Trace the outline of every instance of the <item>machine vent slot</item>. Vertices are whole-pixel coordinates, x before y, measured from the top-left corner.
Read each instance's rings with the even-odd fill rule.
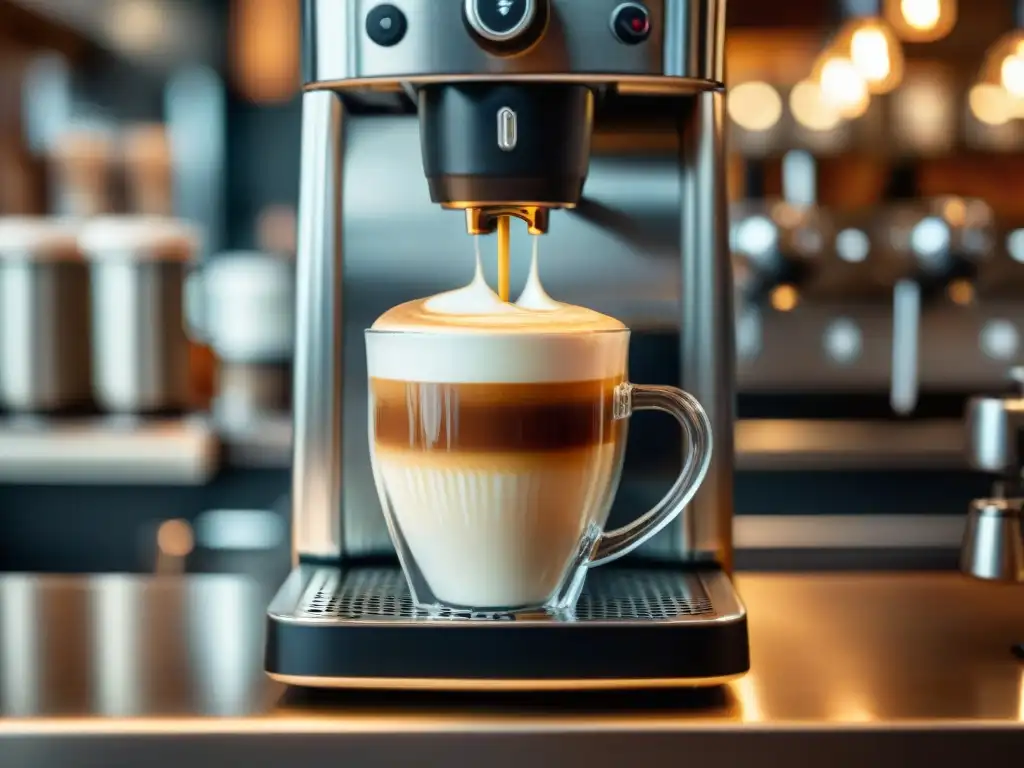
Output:
[[[655,570],[599,569],[590,574],[584,592],[577,606],[576,621],[677,621],[686,617],[706,619],[715,617],[715,609],[699,578],[693,574]],[[516,618],[509,614],[474,615],[450,611],[434,616],[415,608],[400,569],[386,568],[351,568],[338,579],[314,577],[298,611],[300,617],[332,620],[367,620],[462,619],[512,621]]]

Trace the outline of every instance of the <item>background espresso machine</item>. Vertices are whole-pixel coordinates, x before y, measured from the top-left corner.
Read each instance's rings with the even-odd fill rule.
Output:
[[[732,560],[734,381],[732,283],[728,256],[724,160],[724,0],[394,0],[305,0],[304,80],[294,405],[293,522],[294,569],[269,607],[266,670],[281,682],[322,687],[555,688],[717,684],[748,671],[747,615],[730,579]],[[638,554],[590,573],[574,622],[511,615],[427,617],[412,607],[376,498],[367,445],[367,392],[363,329],[392,304],[468,284],[474,267],[472,235],[493,233],[497,215],[512,215],[541,237],[542,277],[552,295],[618,316],[631,325],[661,301],[676,306],[681,386],[701,400],[712,420],[715,444],[712,466],[691,508]],[[513,286],[523,284],[531,241],[513,225]],[[660,443],[637,422],[630,443]],[[679,437],[669,432],[658,452],[672,457]],[[666,285],[665,296],[651,295],[651,283]]]

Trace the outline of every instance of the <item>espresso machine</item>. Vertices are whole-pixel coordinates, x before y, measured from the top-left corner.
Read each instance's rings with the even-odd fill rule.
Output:
[[[297,331],[294,362],[293,569],[269,607],[265,668],[272,678],[293,685],[330,687],[520,690],[717,685],[744,674],[749,666],[746,611],[732,583],[734,332],[724,164],[724,0],[393,0],[306,0],[304,7],[304,84],[297,279]],[[692,505],[638,553],[592,572],[571,620],[539,615],[429,615],[413,606],[377,500],[369,461],[364,330],[388,306],[470,282],[474,235],[485,241],[501,216],[515,217],[545,250],[544,282],[554,296],[612,314],[631,325],[653,309],[667,315],[678,340],[680,385],[699,399],[711,418],[715,442],[711,467]],[[526,259],[513,241],[513,278]]]

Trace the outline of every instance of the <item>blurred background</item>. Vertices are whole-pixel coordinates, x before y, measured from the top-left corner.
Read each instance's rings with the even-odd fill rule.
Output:
[[[246,570],[276,584],[288,567],[289,394],[300,133],[299,3],[295,0],[0,0],[0,569],[60,571]],[[1024,122],[1024,4],[1015,0],[795,0],[782,4],[729,0],[730,244],[736,272],[737,364],[739,387],[737,541],[741,566],[955,565],[967,501],[988,492],[989,479],[968,468],[964,404],[973,394],[1012,391],[1024,334]],[[649,292],[627,314],[639,337],[632,366],[636,381],[673,381],[678,372],[676,309],[662,272],[652,267]],[[81,237],[70,236],[68,218],[88,222]],[[371,289],[390,276],[365,276]]]

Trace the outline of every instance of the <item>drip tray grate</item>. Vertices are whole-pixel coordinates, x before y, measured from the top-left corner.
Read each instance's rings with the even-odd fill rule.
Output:
[[[677,621],[689,619],[705,620],[716,617],[716,612],[699,576],[692,573],[656,570],[607,568],[596,570],[588,576],[585,588],[576,608],[576,621]],[[296,613],[299,617],[344,620],[370,619],[381,620],[410,620],[435,618],[511,621],[517,617],[507,613],[479,615],[466,612],[447,611],[440,615],[432,615],[415,607],[400,568],[320,569],[310,582]]]

